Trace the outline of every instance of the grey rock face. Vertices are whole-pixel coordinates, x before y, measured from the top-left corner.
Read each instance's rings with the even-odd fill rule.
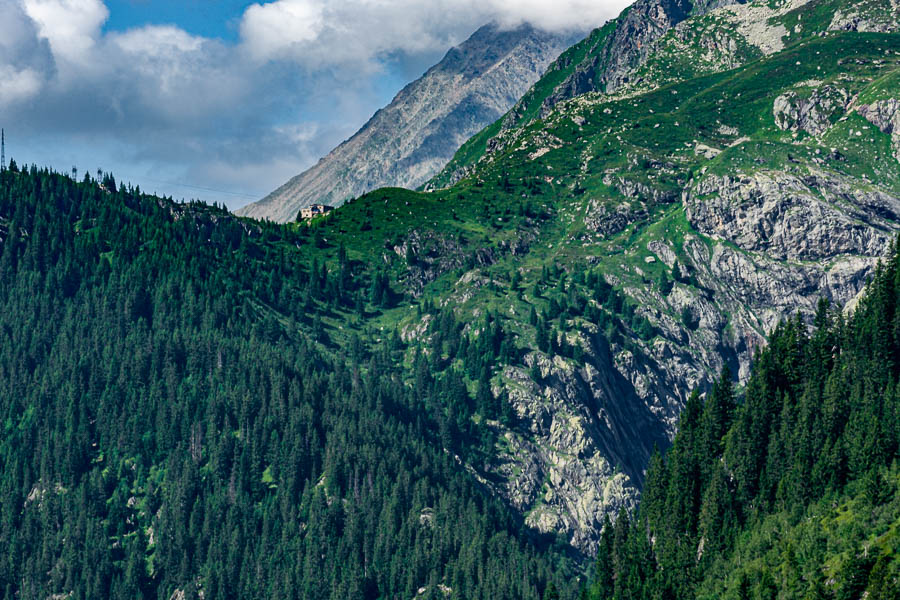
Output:
[[[603,91],[610,92],[629,82],[630,73],[645,60],[655,41],[662,37],[669,29],[691,16],[704,14],[716,8],[738,3],[738,0],[716,0],[692,2],[688,0],[638,0],[620,19],[613,34],[600,41],[601,47],[591,51],[587,60],[576,67],[575,72],[564,81],[544,103],[545,113],[563,101],[591,91]]]
[[[265,198],[240,210],[238,214],[284,222],[294,220],[300,208],[316,202],[338,206],[348,199],[380,187],[416,188],[438,172],[469,137],[504,114],[540,76],[551,62],[573,41],[569,37],[543,32],[528,26],[505,32],[492,25],[480,29],[468,40],[450,52],[421,78],[404,88],[387,107],[378,111],[362,129],[310,169],[294,178]]]
[[[591,554],[605,517],[614,518],[622,508],[632,509],[638,500],[637,487],[644,479],[643,466],[649,459],[654,444],[663,445],[667,441],[665,428],[650,408],[635,394],[632,384],[618,372],[606,341],[591,328],[571,334],[570,342],[584,346],[588,358],[583,368],[558,356],[551,358],[535,351],[526,357],[525,363],[541,374],[540,381],[534,382],[526,369],[507,367],[503,375],[503,387],[494,393],[504,393],[514,410],[519,423],[516,427],[500,432],[508,448],[499,453],[500,460],[491,465],[489,481],[500,481],[491,485],[526,517],[526,523],[545,533],[565,534],[571,544],[586,554]]]
[[[585,217],[585,225],[591,230],[599,233],[607,237],[623,231],[628,225],[642,218],[646,217],[647,213],[643,207],[634,208],[626,204],[622,204],[612,207],[596,199],[592,199],[588,205]]]
[[[675,434],[678,416],[693,388],[705,389],[725,363],[741,381],[747,381],[754,352],[779,322],[798,313],[810,317],[823,297],[842,307],[857,298],[900,227],[900,197],[895,190],[809,161],[778,168],[750,168],[745,173],[701,174],[684,184],[679,199],[690,227],[681,240],[653,239],[645,247],[654,254],[643,262],[679,263],[682,277],[665,296],[656,285],[624,285],[622,290],[656,329],[657,336],[646,342],[632,336],[628,344],[607,343],[590,322],[569,323],[568,343],[583,348],[584,367],[568,359],[533,352],[525,359],[528,369],[506,368],[496,392],[509,400],[519,422],[508,430],[496,425],[505,442],[496,463],[486,466],[485,482],[525,515],[527,523],[543,532],[564,534],[572,545],[588,556],[594,552],[604,517],[633,506],[653,444],[665,445]],[[667,191],[625,184],[625,179],[613,174],[604,182],[626,198],[618,205],[587,199],[584,224],[595,231],[613,233],[640,216],[640,199],[670,201]],[[894,126],[895,104],[887,102],[865,111],[873,124],[883,129]],[[686,310],[694,317],[691,326],[676,317]],[[621,285],[614,272],[606,274],[610,284]],[[634,264],[621,267],[641,273]],[[690,273],[691,284],[684,283],[685,273]]]
[[[422,231],[412,230],[403,242],[391,249],[396,255],[408,261],[408,271],[402,282],[407,292],[416,297],[420,296],[426,285],[448,271],[461,267],[471,258],[475,266],[488,266],[496,260],[493,249],[487,248],[480,249],[471,256],[464,253],[457,241],[439,233],[429,230]],[[531,236],[525,234],[513,244],[499,245],[499,250],[516,255],[532,241]]]
[[[842,306],[858,294],[875,264],[884,255],[897,228],[900,214],[900,197],[833,173],[819,173],[802,177],[779,171],[762,171],[739,177],[718,176],[705,178],[684,192],[683,200],[688,221],[700,232],[727,243],[716,243],[708,259],[695,261],[695,266],[710,276],[709,283],[717,300],[723,302],[731,314],[746,314],[749,323],[755,321],[760,332],[767,333],[781,319],[796,311],[811,312],[819,297],[826,297]]]
[[[725,176],[705,178],[686,193],[685,203],[688,220],[699,232],[730,241],[747,250],[761,252],[776,260],[820,260],[848,254],[879,255],[887,247],[889,225],[864,208],[875,205],[883,206],[893,216],[900,212],[900,199],[890,197],[881,192],[866,192],[855,189],[843,189],[838,183],[827,178],[802,180],[792,174],[781,172],[757,172],[741,178]],[[840,201],[848,204],[846,209],[839,209]]]
[[[693,388],[706,388],[711,376],[727,363],[742,382],[748,377],[753,354],[778,322],[798,312],[810,316],[822,296],[841,306],[857,297],[897,231],[900,199],[884,191],[864,188],[857,182],[822,173],[805,178],[774,170],[741,177],[709,177],[686,187],[681,200],[692,228],[713,240],[711,244],[689,234],[678,248],[664,240],[651,241],[647,247],[668,267],[677,261],[694,275],[696,285],[677,283],[665,298],[654,285],[623,289],[658,330],[654,341],[630,340],[633,350],[584,343],[592,336],[590,324],[572,334],[569,341],[584,344],[587,363],[582,370],[565,360],[532,353],[528,365],[536,361],[542,376],[537,385],[515,369],[507,369],[504,391],[520,418],[520,426],[506,434],[513,449],[493,474],[505,482],[499,491],[541,531],[562,531],[585,555],[593,553],[603,516],[632,506],[653,441],[662,445],[674,436],[680,411]],[[694,329],[671,317],[688,308],[697,321]]]
[[[900,100],[891,98],[893,99],[882,100],[869,105],[861,105],[856,111],[879,129],[879,130],[892,136],[892,146],[895,152],[895,156],[900,162]]]
[[[898,24],[897,16],[900,12],[900,0],[880,0],[880,2],[874,1],[855,3],[841,10],[837,10],[829,26],[829,30],[867,32],[890,33],[900,31],[900,24]],[[870,8],[880,3],[881,10],[860,10],[861,5],[868,5],[863,8]]]
[[[788,92],[776,98],[773,107],[773,113],[776,125],[782,130],[795,131],[804,131],[815,136],[820,135],[832,126],[845,112],[851,101],[850,95],[846,90],[829,85],[813,90],[808,97],[804,97],[793,91]]]

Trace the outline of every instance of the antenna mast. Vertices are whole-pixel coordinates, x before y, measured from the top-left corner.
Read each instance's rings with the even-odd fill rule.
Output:
[[[6,169],[5,152],[5,130],[0,129],[0,171],[1,171]]]

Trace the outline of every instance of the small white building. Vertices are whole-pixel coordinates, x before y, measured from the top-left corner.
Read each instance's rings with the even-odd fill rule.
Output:
[[[300,213],[300,218],[303,220],[311,220],[312,218],[326,214],[333,210],[332,206],[321,204],[313,204],[307,207],[301,208]]]

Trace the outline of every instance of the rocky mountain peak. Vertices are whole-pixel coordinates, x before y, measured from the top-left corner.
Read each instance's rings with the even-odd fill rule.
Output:
[[[630,73],[643,62],[651,51],[654,43],[673,27],[691,17],[705,14],[717,8],[742,3],[741,0],[702,0],[694,3],[689,0],[639,0],[620,17],[612,34],[601,39],[584,60],[545,100],[543,110],[544,115],[561,101],[594,91],[612,92],[630,81]]]
[[[780,321],[799,313],[810,319],[822,297],[841,307],[855,300],[900,226],[900,118],[896,0],[869,0],[850,5],[839,0],[787,0],[701,5],[643,1],[563,55],[499,125],[486,130],[482,157],[451,162],[435,193],[459,178],[452,190],[523,183],[523,198],[563,197],[557,218],[565,219],[567,236],[553,241],[554,263],[562,265],[585,259],[636,307],[628,334],[616,343],[615,331],[597,331],[593,322],[557,319],[559,334],[583,361],[536,353],[504,374],[500,394],[511,402],[519,421],[504,437],[510,451],[491,465],[485,478],[540,531],[565,532],[574,546],[590,554],[606,516],[633,504],[653,443],[674,435],[682,407],[694,388],[704,389],[725,363],[740,382],[747,380],[753,355]]]
[[[300,208],[316,202],[336,206],[348,199],[380,187],[418,187],[440,170],[467,139],[506,112],[543,73],[548,65],[574,40],[568,35],[549,33],[527,25],[512,29],[503,29],[495,25],[486,25],[457,47],[450,50],[440,62],[418,79],[401,90],[390,104],[377,112],[358,132],[305,172],[292,179],[265,198],[238,211],[242,215],[284,222],[294,220]]]

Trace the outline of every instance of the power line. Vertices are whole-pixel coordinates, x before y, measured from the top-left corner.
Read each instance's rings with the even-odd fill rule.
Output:
[[[132,180],[127,183],[131,183],[135,180],[183,188],[222,194],[250,199],[258,199],[267,195],[267,192],[255,192],[251,193],[230,191],[206,187],[183,183],[154,179],[149,177],[130,177],[127,175],[120,175],[120,179],[123,183],[127,180]]]
[[[258,199],[267,195],[267,192],[238,192],[176,182],[155,179],[147,177],[129,177],[126,175],[124,179],[138,180],[182,188],[221,194],[249,199]],[[0,170],[6,170],[5,149],[5,129],[0,128]]]
[[[236,192],[187,184],[153,179],[144,177],[143,180],[155,183],[196,190],[205,191],[249,198],[260,198],[266,195],[266,193],[262,192],[250,194],[251,193]]]

